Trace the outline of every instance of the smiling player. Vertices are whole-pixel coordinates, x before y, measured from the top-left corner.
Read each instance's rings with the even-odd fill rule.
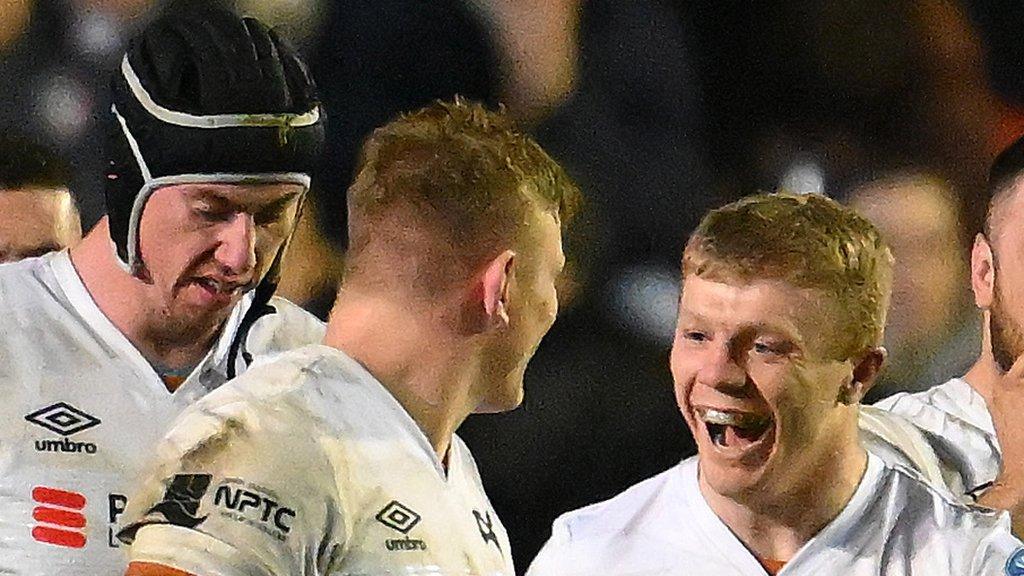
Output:
[[[697,442],[698,455],[612,499],[562,516],[554,524],[552,536],[530,569],[529,576],[737,574],[741,575],[900,574],[958,575],[1001,574],[1009,561],[1024,557],[1004,515],[977,511],[952,501],[903,470],[887,467],[858,442],[858,403],[873,382],[885,358],[880,345],[891,286],[892,259],[888,248],[868,221],[824,197],[781,195],[756,195],[709,213],[689,241],[683,256],[683,288],[671,363],[678,405]]]

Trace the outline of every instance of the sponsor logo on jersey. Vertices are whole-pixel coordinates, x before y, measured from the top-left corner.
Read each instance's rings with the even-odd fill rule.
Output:
[[[127,496],[115,493],[108,493],[108,534],[107,545],[111,548],[120,548],[121,544],[117,537],[118,530],[117,521],[119,517],[125,510],[127,503]]]
[[[32,516],[35,523],[30,530],[34,540],[46,544],[71,548],[83,548],[87,541],[85,532],[86,520],[84,509],[87,503],[86,497],[80,493],[49,487],[37,486],[32,489],[32,500],[39,505],[33,508]]]
[[[485,544],[492,542],[498,549],[502,553],[501,547],[493,526],[493,520],[489,511],[482,513],[474,509],[472,512],[475,518],[479,532]]]
[[[97,450],[95,443],[74,441],[67,437],[101,424],[101,420],[65,402],[57,402],[25,416],[26,420],[36,425],[61,435],[61,439],[37,439],[34,444],[37,452],[77,453],[95,454]]]
[[[390,551],[401,551],[426,550],[428,545],[422,540],[409,538],[407,534],[420,522],[421,516],[411,509],[394,499],[380,510],[375,517],[377,521],[391,529],[400,532],[407,537],[399,539],[387,539],[384,546]]]
[[[216,488],[214,495],[214,505],[218,507],[221,515],[249,525],[281,541],[285,541],[293,523],[297,511],[282,504],[280,499],[270,490],[236,479],[227,479]]]
[[[172,524],[188,528],[194,528],[203,522],[207,516],[197,517],[200,501],[207,491],[212,480],[212,476],[208,474],[178,474],[173,477],[167,485],[163,499],[148,511],[147,515],[159,515]]]
[[[1007,576],[1020,576],[1024,575],[1024,548],[1018,548],[1009,558],[1005,566],[1004,571]]]

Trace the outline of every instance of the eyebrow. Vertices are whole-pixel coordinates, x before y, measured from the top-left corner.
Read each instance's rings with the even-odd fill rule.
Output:
[[[283,207],[301,195],[302,191],[295,191],[286,193],[285,195],[261,205],[253,206],[243,201],[241,202],[226,196],[218,190],[211,188],[200,188],[191,194],[195,200],[207,200],[227,205],[243,207],[258,211],[277,209]]]
[[[802,342],[798,337],[794,326],[792,329],[783,324],[779,324],[767,322],[752,322],[742,324],[738,327],[742,330],[754,330],[760,332],[766,332],[777,333],[797,342]],[[711,323],[710,319],[699,313],[681,310],[679,315],[681,320],[694,321],[704,323]]]

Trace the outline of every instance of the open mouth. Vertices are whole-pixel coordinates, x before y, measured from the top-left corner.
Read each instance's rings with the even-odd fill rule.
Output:
[[[221,282],[211,278],[205,277],[194,278],[194,284],[201,288],[212,300],[219,302],[227,302],[245,290],[245,285],[235,283]]]
[[[695,411],[699,420],[705,424],[709,438],[716,447],[743,449],[750,447],[764,440],[772,428],[773,421],[771,417],[747,412],[730,411],[704,407],[695,407]]]

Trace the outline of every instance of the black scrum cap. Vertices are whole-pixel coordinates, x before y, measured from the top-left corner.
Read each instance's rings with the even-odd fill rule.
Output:
[[[295,51],[274,32],[255,19],[242,17],[223,9],[208,8],[167,15],[153,22],[132,41],[111,83],[112,101],[108,140],[109,167],[105,192],[111,235],[119,258],[134,274],[141,266],[138,244],[138,226],[148,197],[162,185],[189,183],[297,183],[307,188],[324,141],[324,120],[311,77]]]

